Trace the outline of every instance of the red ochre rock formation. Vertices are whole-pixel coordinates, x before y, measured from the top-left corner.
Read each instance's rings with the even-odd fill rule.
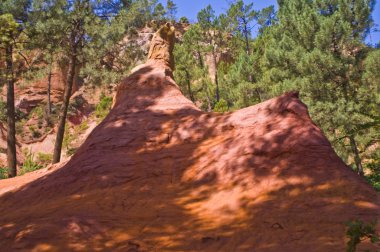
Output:
[[[345,251],[345,222],[357,219],[365,221],[379,220],[379,195],[349,168],[335,153],[325,136],[309,117],[306,106],[300,101],[295,93],[289,93],[252,107],[225,114],[201,112],[193,103],[183,96],[172,78],[168,53],[158,54],[166,57],[150,58],[147,63],[139,67],[120,84],[113,109],[103,122],[98,125],[69,162],[39,175],[34,173],[0,182],[0,251],[253,251]],[[164,39],[158,44],[163,45],[170,40]],[[160,50],[168,50],[164,45]]]

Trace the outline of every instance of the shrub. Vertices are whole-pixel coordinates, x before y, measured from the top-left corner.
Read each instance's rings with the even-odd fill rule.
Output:
[[[63,148],[68,149],[70,144],[74,139],[70,131],[68,123],[66,123],[65,128],[63,143],[62,144]]]
[[[28,118],[27,114],[20,110],[21,109],[16,108],[15,111],[15,118],[17,121]]]
[[[41,164],[38,164],[40,163],[34,161],[34,155],[30,152],[26,152],[24,151],[26,157],[22,167],[20,169],[20,175],[22,175],[26,173],[34,171],[42,168]]]
[[[108,114],[111,108],[112,104],[112,97],[107,97],[109,96],[102,95],[99,103],[96,107],[95,112],[96,117],[101,120],[103,120]]]
[[[347,223],[348,229],[346,233],[346,236],[350,239],[347,244],[347,252],[355,252],[356,250],[357,245],[364,239],[369,239],[373,243],[379,243],[380,240],[378,235],[376,233],[376,226],[377,222],[376,221],[371,223],[364,223],[360,220],[355,220]]]
[[[216,112],[227,112],[229,110],[227,101],[226,101],[223,99],[222,99],[215,105],[214,110]]]
[[[0,97],[0,121],[1,121],[5,122],[7,119],[6,104]]]
[[[8,176],[8,168],[6,167],[0,167],[0,179],[6,179]]]
[[[38,106],[33,109],[31,114],[34,115],[36,115],[39,120],[43,120],[44,118],[44,116],[45,112],[43,107],[42,106]]]
[[[71,132],[68,124],[66,124],[64,137],[63,142],[63,148],[64,148],[68,151],[65,153],[70,156],[74,154],[77,148],[73,148],[72,145],[73,142],[78,139],[79,135],[82,134],[89,128],[88,123],[87,121],[83,121],[80,125],[74,127],[72,131]]]
[[[184,16],[180,18],[179,23],[188,24],[189,24],[189,21],[187,17]]]
[[[88,129],[89,128],[88,123],[87,121],[83,121],[77,128],[78,133],[82,133]]]
[[[52,162],[53,156],[52,154],[48,153],[43,153],[39,152],[37,157],[38,163],[39,163],[43,166],[46,166]]]
[[[21,120],[16,122],[16,134],[19,135],[23,135],[24,131],[23,133],[23,127],[26,123],[26,120],[24,119]]]
[[[84,101],[83,97],[79,96],[77,96],[71,101],[71,105],[75,108],[78,109],[82,107],[85,103],[85,99]]]
[[[31,131],[32,135],[33,138],[37,138],[41,137],[41,133],[37,130],[36,130],[34,126],[29,126],[29,130]]]
[[[366,168],[370,170],[369,174],[366,175],[366,177],[369,183],[379,192],[380,192],[380,153],[376,153],[373,157],[373,159],[368,163]]]
[[[77,150],[77,148],[68,148],[66,154],[69,156],[71,156],[75,154]]]

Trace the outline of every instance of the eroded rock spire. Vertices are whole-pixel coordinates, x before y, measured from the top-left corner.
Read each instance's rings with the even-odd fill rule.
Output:
[[[174,26],[169,23],[164,24],[154,35],[151,42],[150,49],[148,55],[148,60],[157,60],[162,61],[168,66],[172,69],[174,68],[174,60],[172,52],[173,52],[175,40],[175,30]]]

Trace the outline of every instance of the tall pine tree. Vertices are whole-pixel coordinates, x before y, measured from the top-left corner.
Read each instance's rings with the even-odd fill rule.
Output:
[[[363,80],[363,62],[369,50],[363,42],[373,23],[371,17],[374,4],[374,0],[322,0],[306,1],[288,0],[279,2],[278,24],[272,27],[271,32],[266,35],[269,42],[265,51],[264,74],[261,82],[261,86],[268,86],[274,95],[290,90],[300,90],[302,98],[309,106],[312,117],[322,127],[340,155],[347,161],[353,160],[355,167],[359,174],[363,174],[361,154],[364,150],[364,143],[360,138],[367,133],[368,129],[364,130],[363,125],[373,121],[370,111],[376,100],[373,93],[368,92],[371,88]]]
[[[15,78],[14,73],[13,58],[14,52],[20,44],[23,37],[24,37],[22,33],[28,18],[28,9],[30,5],[30,1],[26,0],[4,0],[0,2],[0,48],[5,51],[5,63],[6,67],[5,74],[7,85],[7,130],[8,128],[7,137],[7,152],[8,174],[9,177],[13,177],[17,175],[16,137],[15,122],[14,88]]]

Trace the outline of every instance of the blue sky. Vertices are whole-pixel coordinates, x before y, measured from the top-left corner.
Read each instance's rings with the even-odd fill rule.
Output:
[[[209,4],[211,4],[213,8],[216,12],[218,14],[226,11],[228,7],[228,2],[231,0],[173,0],[177,4],[178,10],[177,17],[179,18],[183,16],[189,17],[190,21],[195,21],[198,12]],[[254,9],[261,9],[268,6],[273,5],[277,5],[277,0],[257,0],[255,1],[249,0],[244,1],[248,3],[254,2]],[[378,0],[373,13],[373,16],[375,23],[380,25],[380,0]],[[373,43],[380,43],[380,32],[373,32],[366,42]],[[166,2],[166,0],[161,0],[161,2]],[[380,26],[377,28],[380,29]]]

